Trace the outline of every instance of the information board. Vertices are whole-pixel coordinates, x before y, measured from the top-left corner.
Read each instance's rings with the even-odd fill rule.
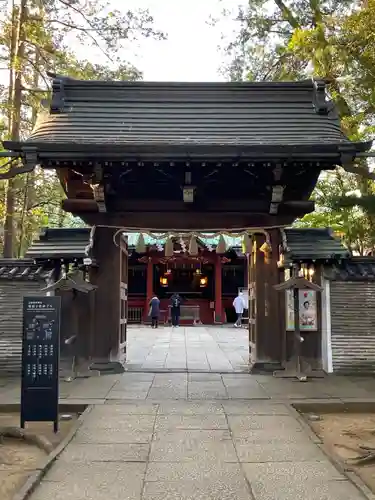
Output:
[[[23,310],[22,372],[21,395],[21,427],[23,429],[26,421],[49,421],[54,422],[54,429],[56,433],[58,429],[59,370],[60,320],[61,298],[56,296],[40,296],[36,297],[24,297]]]

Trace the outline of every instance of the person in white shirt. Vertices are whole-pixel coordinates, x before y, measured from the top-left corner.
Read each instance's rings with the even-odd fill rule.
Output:
[[[238,296],[234,299],[233,304],[233,308],[234,306],[237,315],[237,319],[235,323],[234,322],[234,327],[242,327],[242,318],[245,307],[245,303],[242,292],[239,292]]]

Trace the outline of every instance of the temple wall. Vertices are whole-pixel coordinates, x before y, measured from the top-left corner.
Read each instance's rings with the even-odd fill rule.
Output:
[[[374,373],[375,367],[375,282],[361,281],[330,281],[326,287],[329,291],[330,308],[331,314],[328,336],[331,363],[329,370],[335,373]]]
[[[0,375],[19,375],[21,371],[22,341],[23,305],[23,297],[29,295],[42,295],[41,288],[45,286],[43,282],[33,281],[23,281],[15,279],[0,279]]]

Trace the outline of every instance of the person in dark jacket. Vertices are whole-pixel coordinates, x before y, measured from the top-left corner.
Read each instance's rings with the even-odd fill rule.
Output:
[[[156,328],[158,327],[158,323],[160,311],[160,301],[158,297],[154,294],[149,303],[150,308],[149,313],[150,318],[151,316],[151,326],[152,328]]]
[[[180,307],[182,302],[182,300],[179,294],[178,293],[174,293],[171,298],[171,314],[172,326],[177,327],[179,326],[180,313],[181,313]]]

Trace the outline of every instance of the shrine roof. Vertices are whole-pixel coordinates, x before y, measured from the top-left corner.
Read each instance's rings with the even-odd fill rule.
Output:
[[[90,237],[90,228],[44,228],[41,233],[38,239],[34,240],[24,256],[29,259],[39,260],[70,259],[82,259],[88,256],[86,252]],[[146,246],[154,246],[158,244],[164,245],[166,238],[154,238],[146,234],[143,234]],[[140,233],[123,233],[127,236],[129,249],[135,249]],[[199,238],[199,241],[204,245],[216,247],[219,237],[213,237],[208,233],[207,238]],[[224,236],[228,248],[241,247],[241,239],[228,236]]]
[[[46,270],[41,266],[35,263],[33,259],[7,259],[3,258],[5,259],[0,259],[0,280],[32,281],[43,281],[49,276],[50,272]]]
[[[326,228],[285,228],[286,241],[284,242],[285,262],[314,261],[324,261],[344,259],[348,258],[350,255],[349,251],[345,248],[339,239],[335,237],[330,229]]]
[[[41,233],[38,239],[34,240],[26,253],[25,257],[31,259],[40,260],[51,259],[82,259],[86,257],[86,247],[88,246],[90,237],[90,228],[44,228]]]
[[[334,105],[326,96],[324,82],[311,80],[294,82],[227,82],[205,83],[104,81],[83,81],[61,76],[54,76],[52,99],[48,110],[41,113],[34,130],[25,143],[4,142],[5,148],[15,151],[27,146],[46,151],[67,150],[73,152],[101,145],[103,151],[114,152],[113,147],[135,153],[145,147],[165,149],[173,147],[192,153],[205,147],[223,148],[227,147],[263,151],[267,148],[318,148],[317,152],[342,148],[356,151],[369,149],[371,143],[351,143],[342,131]],[[238,156],[244,156],[247,150],[241,150]]]
[[[375,281],[375,257],[352,257],[352,258],[345,260],[340,263],[336,263],[332,266],[326,268],[324,272],[326,278],[335,281]]]

